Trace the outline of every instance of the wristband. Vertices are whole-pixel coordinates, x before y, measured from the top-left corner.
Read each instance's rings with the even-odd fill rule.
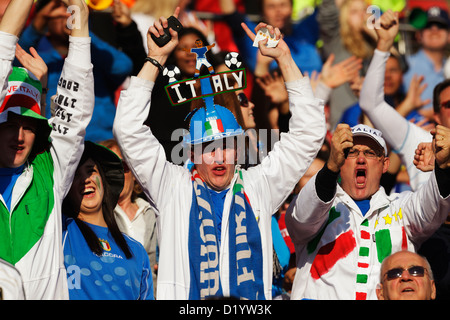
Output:
[[[163,67],[158,61],[150,57],[147,57],[146,56],[145,61],[149,61],[151,63],[155,66],[162,72],[164,68]]]

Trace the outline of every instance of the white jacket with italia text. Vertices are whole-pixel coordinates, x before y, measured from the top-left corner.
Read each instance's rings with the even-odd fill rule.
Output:
[[[382,186],[370,199],[370,208],[364,217],[359,208],[349,195],[338,185],[334,198],[326,204],[318,197],[315,186],[316,175],[310,180],[291,204],[286,214],[286,225],[296,248],[297,270],[292,291],[291,299],[332,299],[355,300],[376,299],[376,287],[380,279],[380,269],[382,260],[392,253],[402,250],[416,251],[422,242],[432,235],[437,228],[443,223],[450,211],[450,197],[442,198],[439,192],[434,171],[428,181],[416,192],[407,191],[387,196]]]

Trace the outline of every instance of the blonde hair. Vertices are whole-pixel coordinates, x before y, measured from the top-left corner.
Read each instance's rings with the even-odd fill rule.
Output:
[[[173,13],[179,2],[179,0],[137,0],[131,10],[134,13],[141,13],[146,14],[152,16],[157,19],[162,16],[165,17],[169,17]]]
[[[340,8],[340,14],[339,18],[340,26],[340,33],[343,44],[346,49],[353,55],[359,58],[369,58],[373,53],[374,48],[372,42],[376,39],[371,39],[372,35],[368,34],[365,29],[362,31],[357,32],[353,30],[348,22],[350,5],[354,2],[358,1],[363,2],[367,5],[367,2],[363,0],[344,0]]]

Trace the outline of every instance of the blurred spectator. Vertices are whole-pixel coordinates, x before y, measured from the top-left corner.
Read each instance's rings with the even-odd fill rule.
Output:
[[[318,27],[315,13],[297,23],[293,23],[292,18],[292,0],[265,0],[261,2],[261,7],[260,11],[264,22],[280,29],[284,36],[283,38],[291,49],[292,56],[300,69],[304,72],[320,71],[322,66],[322,62],[315,45],[318,38]],[[241,22],[245,22],[252,31],[256,25],[244,13],[240,13],[232,0],[220,0],[222,11],[224,15],[224,19],[232,29],[234,39],[241,55],[246,64],[251,71],[255,72],[258,54],[258,47],[253,47],[253,43],[247,39],[241,27]],[[276,68],[276,64],[272,63],[271,69]]]
[[[423,101],[427,100],[428,102],[422,109],[427,112],[426,117],[432,120],[432,95],[434,87],[440,82],[445,79],[444,72],[444,66],[448,57],[446,56],[450,37],[449,28],[450,22],[448,12],[438,7],[432,7],[427,11],[426,20],[421,23],[412,20],[420,30],[416,34],[417,40],[421,46],[417,53],[407,57],[407,61],[409,68],[404,77],[405,93],[409,90],[410,83],[414,75],[424,76],[424,83],[428,85],[421,95]]]
[[[323,42],[322,52],[325,60],[334,53],[336,63],[340,62],[354,55],[358,58],[363,59],[363,67],[360,73],[364,75],[376,44],[374,31],[368,28],[366,21],[369,16],[366,11],[367,7],[366,1],[362,0],[343,0],[338,8],[335,0],[323,0],[319,8],[319,12],[317,17],[320,29],[320,37]],[[329,104],[330,108],[330,116],[328,120],[332,132],[345,110],[356,103],[358,99],[353,92],[349,83],[346,83],[336,88],[331,92]]]
[[[94,70],[95,109],[86,133],[86,139],[94,141],[106,140],[112,138],[112,125],[115,114],[115,106],[114,95],[115,91],[132,72],[132,62],[127,55],[101,40],[90,31],[92,61]],[[50,106],[51,97],[56,93],[56,89],[64,60],[68,50],[68,42],[70,31],[66,24],[68,16],[66,5],[58,0],[41,0],[36,6],[36,14],[32,22],[24,31],[20,39],[19,43],[24,50],[28,51],[30,47],[34,47],[48,66],[48,84],[47,105]],[[51,115],[51,110],[47,107],[46,114],[48,119]]]

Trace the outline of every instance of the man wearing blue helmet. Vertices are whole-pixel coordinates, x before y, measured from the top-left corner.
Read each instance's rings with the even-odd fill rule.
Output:
[[[125,160],[130,166],[149,200],[154,204],[158,217],[158,231],[160,250],[157,291],[157,299],[206,299],[214,297],[232,297],[256,300],[271,299],[273,260],[271,218],[293,189],[320,149],[326,132],[323,102],[314,97],[308,78],[304,78],[293,60],[288,47],[282,39],[279,29],[263,24],[256,26],[255,31],[265,27],[280,41],[275,48],[266,48],[267,39],[258,43],[261,54],[274,58],[281,69],[287,87],[292,115],[289,123],[290,131],[284,134],[260,165],[244,170],[236,163],[238,148],[230,141],[244,133],[229,110],[206,99],[206,107],[195,112],[190,119],[190,135],[184,139],[191,146],[193,167],[189,170],[167,161],[164,150],[149,128],[142,123],[149,112],[152,89],[160,68],[159,64],[164,65],[169,54],[178,43],[177,33],[170,28],[171,41],[163,47],[157,47],[150,35],[161,36],[168,22],[164,17],[148,29],[148,60],[137,77],[132,77],[129,88],[121,93],[113,130]],[[242,24],[251,41],[255,39],[255,34]],[[178,15],[178,8],[173,15]]]

